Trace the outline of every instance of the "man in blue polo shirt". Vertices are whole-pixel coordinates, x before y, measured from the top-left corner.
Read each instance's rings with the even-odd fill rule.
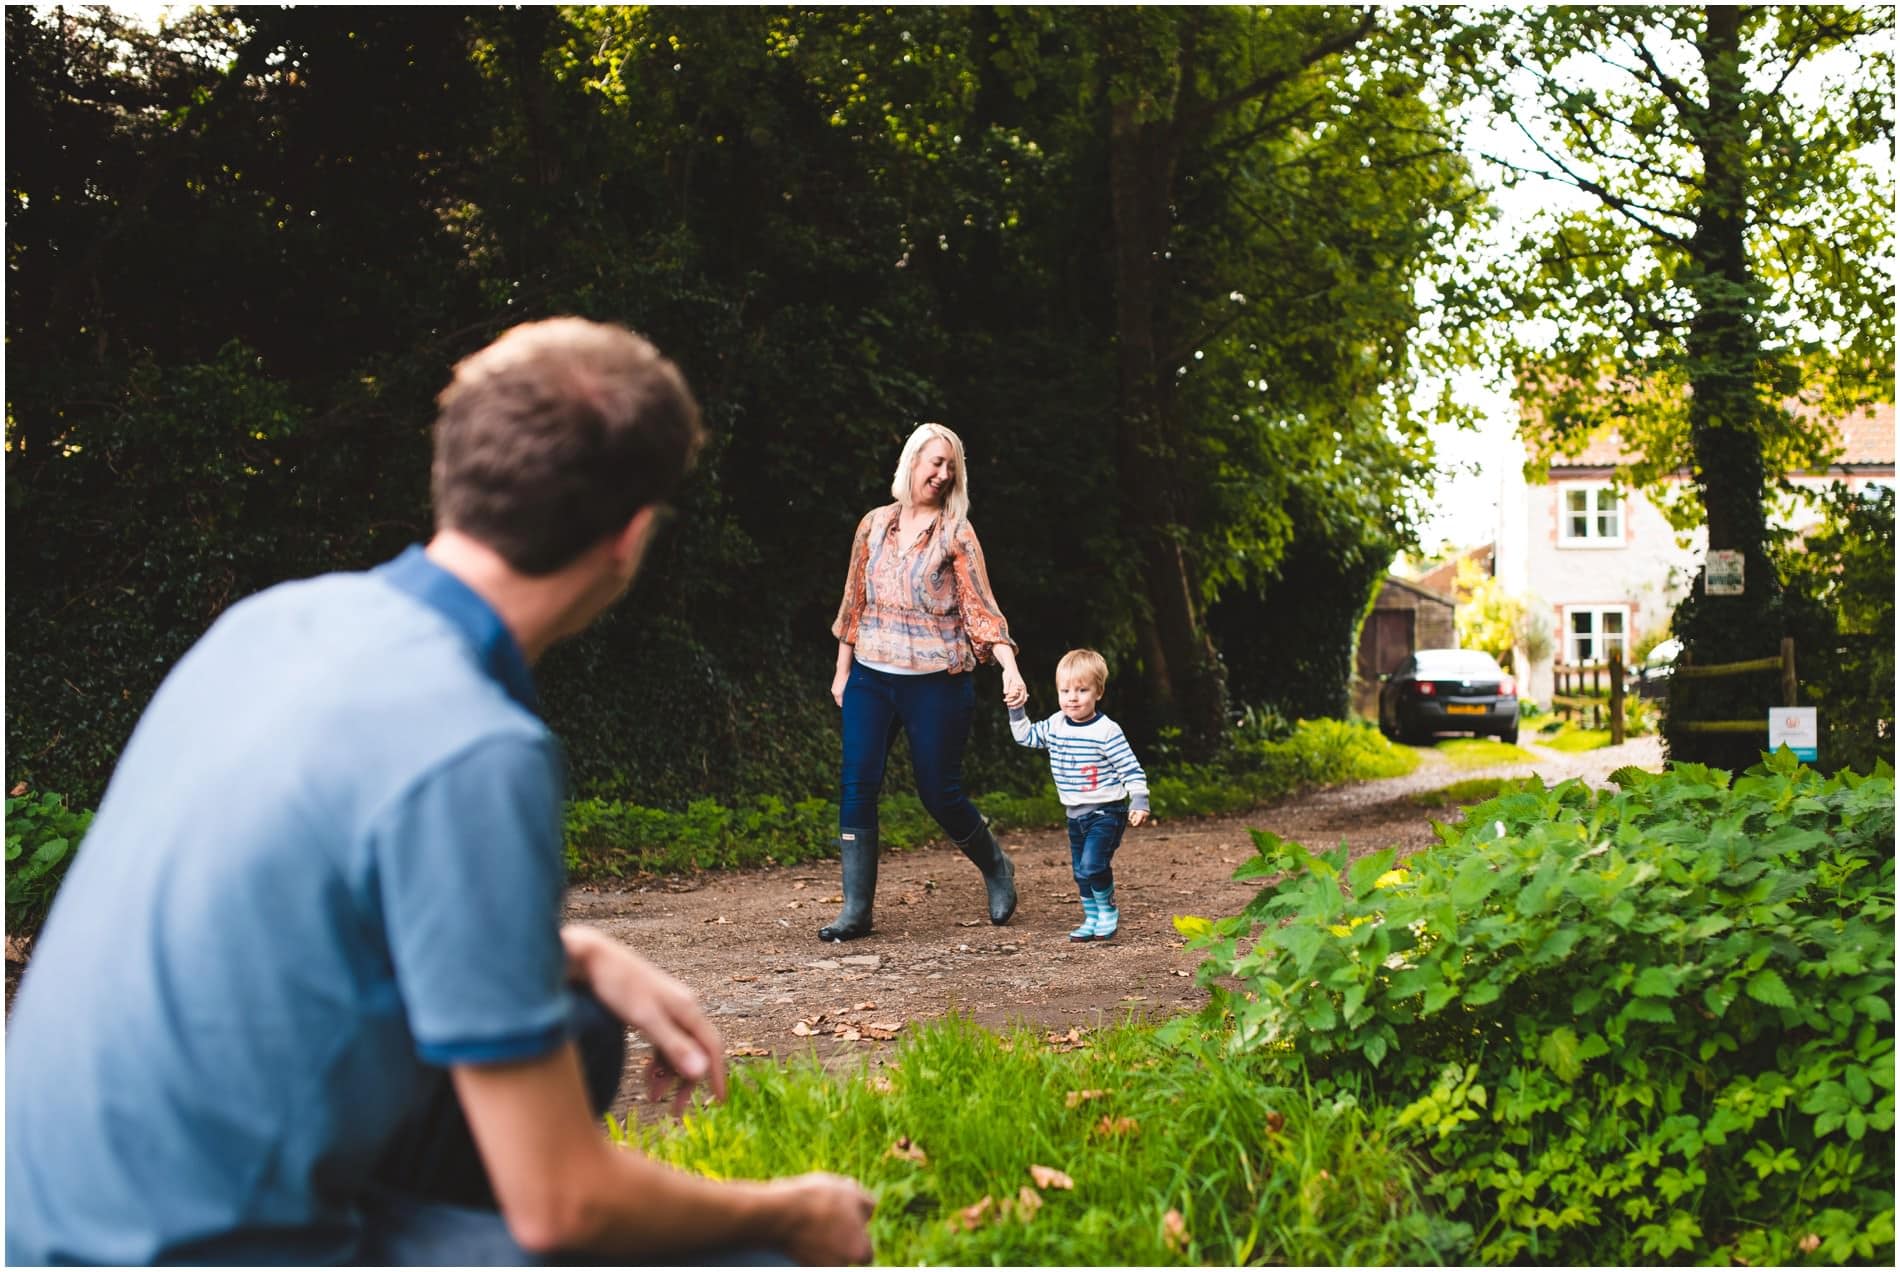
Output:
[[[607,1142],[596,1117],[620,1076],[624,1021],[655,1045],[655,1090],[725,1087],[720,1039],[684,986],[596,931],[561,926],[563,765],[557,744],[537,716],[530,667],[553,642],[583,629],[630,586],[664,500],[689,469],[702,440],[698,409],[677,370],[639,337],[615,327],[565,318],[516,328],[457,366],[436,420],[435,537],[376,570],[284,584],[232,607],[171,672],[140,721],[38,941],[7,1031],[6,1259],[18,1263],[499,1263],[565,1259],[856,1262],[868,1259],[869,1194],[835,1175],[730,1184],[688,1176]]]

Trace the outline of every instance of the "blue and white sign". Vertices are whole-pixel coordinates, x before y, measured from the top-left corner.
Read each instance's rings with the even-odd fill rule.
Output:
[[[1785,744],[1792,751],[1796,759],[1811,763],[1818,760],[1818,709],[1811,707],[1777,707],[1769,711],[1769,750],[1772,752]]]

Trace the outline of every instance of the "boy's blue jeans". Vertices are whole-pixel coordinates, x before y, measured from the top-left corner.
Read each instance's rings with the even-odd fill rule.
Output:
[[[1126,829],[1129,807],[1125,802],[1100,806],[1068,817],[1067,824],[1072,857],[1072,871],[1079,890],[1086,895],[1106,893],[1113,885],[1111,862]]]
[[[982,826],[981,815],[962,788],[961,763],[969,736],[975,702],[974,675],[943,672],[920,675],[901,675],[878,671],[853,662],[842,700],[842,765],[840,827],[875,832],[878,827],[878,803],[890,748],[901,728],[908,736],[918,796],[925,808],[955,842],[968,841]]]
[[[525,1250],[509,1232],[448,1075],[443,1072],[425,1110],[405,1129],[378,1170],[376,1187],[364,1206],[363,1239],[357,1262],[369,1266],[516,1266],[597,1262],[588,1256],[541,1256]],[[623,1072],[626,1027],[590,993],[575,991],[568,1030],[579,1051],[592,1108],[602,1114],[609,1108]],[[663,1262],[676,1265],[786,1265],[794,1261],[777,1250],[730,1246],[696,1255],[666,1257]],[[597,1261],[628,1265],[625,1257]]]

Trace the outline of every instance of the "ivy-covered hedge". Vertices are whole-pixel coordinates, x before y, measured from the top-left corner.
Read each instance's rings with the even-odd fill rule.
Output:
[[[1351,1090],[1390,1104],[1435,1172],[1426,1189],[1471,1235],[1459,1257],[1486,1263],[1892,1263],[1894,1252],[1894,790],[1891,769],[1826,778],[1782,752],[1740,776],[1688,764],[1661,775],[1621,769],[1615,794],[1572,783],[1516,789],[1478,807],[1434,849],[1399,862],[1391,850],[1353,861],[1256,833],[1259,851],[1239,876],[1279,878],[1234,918],[1178,921],[1209,955],[1201,975],[1241,1049],[1284,1053],[1324,1092]]]

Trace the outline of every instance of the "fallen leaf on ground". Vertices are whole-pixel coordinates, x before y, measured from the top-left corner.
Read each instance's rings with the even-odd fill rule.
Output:
[[[960,1228],[965,1231],[973,1231],[983,1223],[986,1216],[994,1204],[993,1198],[986,1194],[981,1200],[961,1210],[948,1220],[948,1226],[953,1230]]]
[[[887,1152],[888,1156],[911,1161],[920,1165],[925,1165],[929,1162],[925,1151],[906,1135],[898,1139]]]
[[[1277,1111],[1269,1111],[1266,1115],[1265,1120],[1267,1133],[1271,1136],[1277,1136],[1282,1132],[1285,1122],[1284,1114]]]
[[[802,902],[798,901],[788,902],[785,908],[794,909],[798,909],[802,908]]]
[[[801,1020],[793,1024],[792,1031],[796,1036],[807,1037],[812,1036],[814,1031],[805,1021]]]
[[[1139,1132],[1139,1124],[1135,1119],[1126,1116],[1112,1117],[1104,1115],[1094,1128],[1099,1136],[1131,1135]]]
[[[877,1005],[872,1001],[865,1001],[854,1004],[851,1010],[860,1011],[874,1009]]]
[[[842,903],[844,899],[841,893],[823,898],[824,902],[829,903]]]
[[[734,974],[729,979],[734,982],[752,982],[758,979],[755,975],[745,974]]]
[[[857,1028],[840,1025],[834,1028],[834,1035],[845,1041],[858,1041],[863,1036]]]
[[[1148,1000],[1145,995],[1125,995],[1118,1001],[1125,1002],[1144,1002]]]
[[[1097,1089],[1069,1091],[1065,1097],[1065,1104],[1067,1108],[1074,1109],[1082,1102],[1099,1098],[1108,1094],[1107,1090]]]
[[[715,918],[703,920],[705,924],[726,925],[730,925],[731,921],[721,914]]]
[[[1192,974],[1186,970],[1174,969],[1171,974],[1177,977],[1187,977]]]
[[[1060,1170],[1032,1163],[1028,1169],[1038,1188],[1069,1190],[1074,1189],[1074,1182],[1071,1177]]]
[[[1035,1189],[1025,1185],[1020,1190],[1015,1202],[1015,1218],[1024,1225],[1033,1221],[1043,1204],[1043,1199]]]
[[[21,781],[9,790],[10,797],[18,797],[27,794],[29,787],[27,782]]]
[[[807,885],[804,881],[793,882],[792,888],[796,891],[805,889]]]
[[[1189,1238],[1183,1217],[1178,1210],[1171,1209],[1163,1216],[1163,1239],[1170,1249],[1178,1253],[1184,1253],[1189,1243]]]
[[[894,1093],[895,1087],[889,1077],[883,1074],[874,1074],[867,1081],[868,1088],[879,1093]]]
[[[753,1046],[738,1046],[725,1049],[725,1054],[729,1057],[763,1057],[772,1055],[769,1049]]]
[[[982,921],[978,920],[969,920],[967,921],[958,921],[958,927],[971,928],[981,926]]]
[[[1046,1035],[1046,1040],[1058,1053],[1072,1051],[1086,1046],[1082,1036],[1086,1031],[1073,1026],[1066,1034],[1050,1033]]]
[[[905,1026],[905,1021],[877,1021],[869,1022],[864,1027],[870,1029],[886,1031],[893,1033],[900,1031]]]

